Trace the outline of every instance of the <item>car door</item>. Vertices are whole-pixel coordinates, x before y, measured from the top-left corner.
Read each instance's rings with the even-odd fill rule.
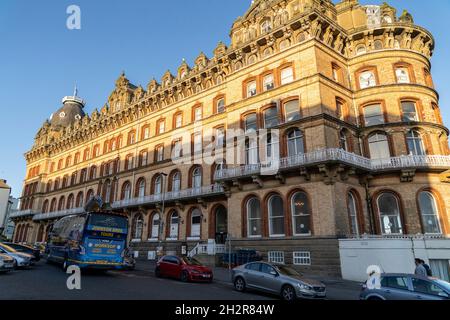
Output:
[[[410,284],[408,276],[400,275],[396,276],[386,276],[382,278],[381,283],[381,289],[377,289],[377,293],[384,297],[387,300],[414,300],[414,294],[411,290]]]
[[[260,269],[261,263],[256,262],[254,263],[250,263],[246,265],[243,274],[244,272],[244,276],[246,283],[247,287],[259,288],[260,286],[258,283],[259,278],[260,274]]]
[[[261,267],[261,274],[260,278],[261,288],[266,291],[277,293],[281,292],[281,284],[278,273],[273,267],[268,264],[262,262]]]
[[[161,275],[166,276],[170,276],[170,274],[171,262],[170,264],[171,258],[167,256],[165,257],[163,257],[160,263],[160,269]]]
[[[429,280],[419,278],[411,277],[412,284],[412,288],[413,286],[415,300],[445,300],[449,298],[449,295],[439,286]]]

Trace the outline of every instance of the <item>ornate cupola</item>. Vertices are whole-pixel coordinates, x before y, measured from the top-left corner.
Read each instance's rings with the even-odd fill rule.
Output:
[[[63,106],[59,109],[54,113],[53,113],[50,119],[50,124],[53,129],[65,128],[73,124],[75,121],[80,120],[85,116],[83,109],[85,105],[85,101],[77,96],[77,88],[75,88],[73,96],[67,96],[62,99]]]

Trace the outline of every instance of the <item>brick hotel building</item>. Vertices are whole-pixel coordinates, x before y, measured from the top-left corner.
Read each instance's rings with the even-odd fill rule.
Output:
[[[419,234],[445,236],[450,234],[450,160],[448,142],[449,131],[442,122],[438,95],[432,81],[430,60],[435,45],[433,37],[427,30],[414,24],[413,18],[406,10],[400,15],[390,5],[362,6],[355,0],[344,0],[336,4],[328,0],[257,0],[232,25],[230,46],[219,43],[210,58],[201,53],[191,67],[184,60],[174,75],[168,71],[160,81],[151,80],[146,89],[133,85],[122,73],[104,107],[87,115],[84,101],[76,95],[64,98],[62,107],[38,130],[32,149],[26,153],[27,170],[19,212],[15,214],[15,242],[44,242],[52,222],[64,215],[81,213],[87,200],[97,194],[116,209],[127,213],[130,221],[129,243],[142,257],[153,256],[161,239],[165,252],[180,252],[182,243],[187,242],[189,250],[211,254],[223,252],[227,237],[233,248],[257,248],[269,261],[289,263],[310,272],[340,274],[338,239],[366,235],[391,236]],[[244,164],[217,160],[212,164],[196,161],[191,164],[174,164],[171,155],[187,144],[192,151],[177,156],[197,160],[210,142],[201,132],[212,130],[217,153],[222,147],[228,155],[237,145],[236,140],[224,138],[226,132],[237,128],[253,135],[263,130],[278,130],[279,135],[266,135],[267,145],[250,138],[245,139]],[[279,147],[278,171],[268,175],[264,171],[264,153],[274,145]],[[186,139],[174,139],[181,132]]]

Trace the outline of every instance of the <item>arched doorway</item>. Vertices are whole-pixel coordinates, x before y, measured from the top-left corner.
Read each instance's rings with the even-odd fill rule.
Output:
[[[215,220],[215,240],[217,244],[225,244],[227,238],[228,232],[228,223],[227,210],[224,206],[220,205],[215,210],[213,214],[214,214]]]

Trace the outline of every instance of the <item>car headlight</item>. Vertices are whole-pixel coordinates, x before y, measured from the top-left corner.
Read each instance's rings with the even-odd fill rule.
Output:
[[[298,283],[297,285],[300,289],[301,290],[305,290],[309,291],[312,290],[312,287],[309,286],[302,283]]]
[[[2,260],[0,260],[0,266],[1,268],[4,264],[4,261]]]
[[[195,274],[199,274],[202,273],[197,270],[194,269],[189,271]]]

